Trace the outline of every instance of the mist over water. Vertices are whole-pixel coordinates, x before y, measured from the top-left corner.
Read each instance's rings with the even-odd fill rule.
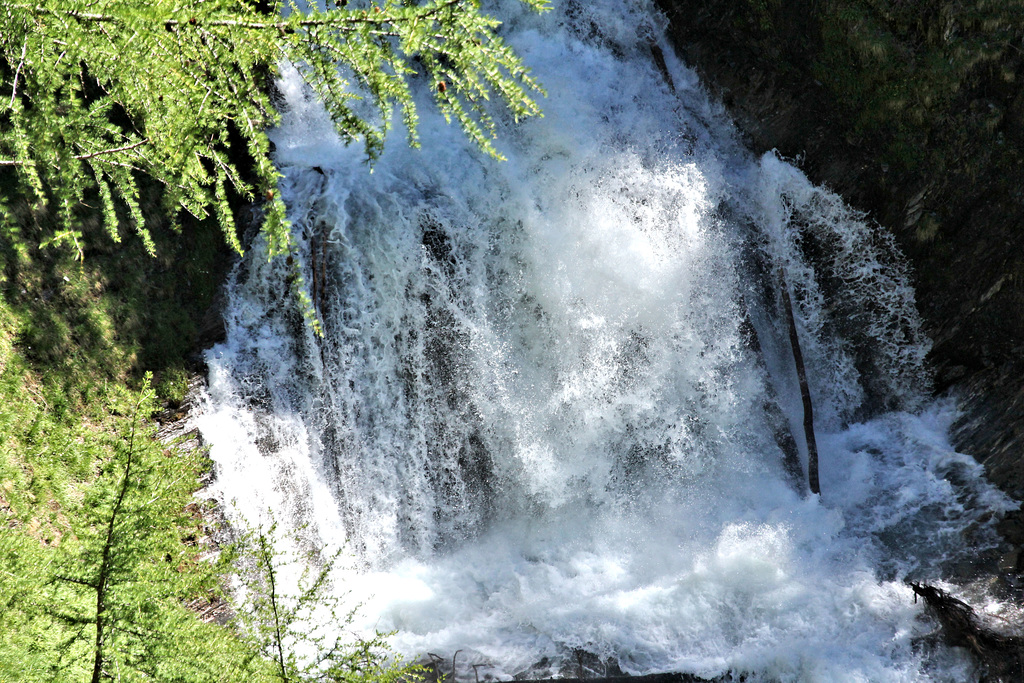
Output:
[[[363,604],[357,627],[399,631],[393,643],[407,656],[461,651],[460,664],[506,680],[518,672],[555,673],[580,648],[633,674],[678,670],[705,676],[748,671],[751,680],[838,681],[964,680],[967,664],[951,653],[929,654],[914,641],[927,630],[904,579],[938,579],[995,543],[987,511],[1007,508],[970,457],[953,452],[946,437],[954,407],[927,400],[926,346],[905,271],[892,239],[773,154],[756,159],[661,37],[660,20],[646,2],[563,2],[551,13],[536,17],[510,1],[497,9],[506,36],[547,89],[543,118],[501,127],[502,163],[485,158],[422,101],[422,150],[407,149],[397,134],[370,174],[359,148],[345,148],[293,74],[280,82],[289,112],[273,137],[308,290],[323,322],[324,338],[315,338],[289,295],[290,270],[256,239],[228,282],[227,340],[209,351],[209,398],[199,422],[218,467],[214,492],[236,519],[265,520],[267,508],[311,548],[345,548],[346,566],[337,588]],[[778,288],[790,287],[815,407],[823,496],[814,498],[786,463],[793,434],[805,469],[801,405]],[[665,54],[667,74],[652,59],[652,43]]]

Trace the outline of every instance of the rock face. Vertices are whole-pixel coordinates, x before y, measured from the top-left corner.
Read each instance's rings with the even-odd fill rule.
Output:
[[[936,392],[954,391],[964,413],[953,430],[957,447],[982,461],[991,480],[1018,500],[1024,500],[1024,0],[950,2],[933,0],[657,0],[670,21],[670,33],[679,52],[724,103],[756,152],[774,149],[798,163],[814,182],[825,184],[894,233],[915,270],[918,303],[934,345],[931,358],[936,371]],[[1024,527],[1011,520],[1006,535],[1018,546],[1024,539]]]

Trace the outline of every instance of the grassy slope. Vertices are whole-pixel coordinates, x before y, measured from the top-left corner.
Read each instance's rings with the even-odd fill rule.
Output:
[[[155,225],[159,257],[149,257],[135,238],[116,245],[98,229],[82,263],[63,249],[18,248],[9,234],[0,234],[0,512],[0,681],[87,680],[91,674],[93,626],[69,620],[66,616],[95,614],[94,593],[54,578],[58,567],[81,567],[85,540],[95,529],[93,500],[132,420],[144,371],[155,371],[160,398],[173,404],[182,397],[189,355],[194,351],[199,322],[223,276],[227,255],[216,227],[191,223],[180,235]],[[181,633],[167,662],[206,663],[207,673],[225,676],[247,655],[226,630],[203,624],[180,607],[180,596],[165,604],[163,617]],[[206,462],[200,453],[162,457],[163,447],[147,439],[143,448],[166,481],[181,482],[167,489],[178,511],[154,522],[152,526],[177,528],[181,539],[197,531],[180,512],[188,502]],[[22,243],[35,243],[46,224],[44,216],[22,222]],[[197,547],[171,548],[182,560],[179,573],[188,575]],[[210,583],[183,581],[198,592]],[[193,656],[180,657],[197,646]]]

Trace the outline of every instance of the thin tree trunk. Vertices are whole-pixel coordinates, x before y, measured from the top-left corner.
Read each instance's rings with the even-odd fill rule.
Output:
[[[97,599],[96,636],[94,650],[94,664],[91,683],[100,683],[102,673],[103,655],[103,638],[104,634],[102,613],[103,607],[103,580],[101,577],[101,583],[97,590]]]
[[[283,640],[278,609],[278,597],[276,593],[276,583],[273,548],[269,546],[266,536],[261,534],[259,538],[260,550],[267,567],[269,586],[269,597],[274,619],[275,639],[275,645],[277,652],[277,662],[279,667],[282,683],[288,683],[288,676],[283,654]]]
[[[134,411],[131,435],[129,441],[126,465],[120,489],[108,522],[98,579],[95,587],[96,591],[96,634],[93,671],[91,683],[100,683],[104,658],[105,604],[109,579],[111,556],[111,552],[114,542],[115,525],[130,483],[130,477],[134,451],[134,443],[138,421],[138,412],[141,405],[141,400]]]
[[[818,456],[814,432],[812,403],[794,314],[786,280],[781,266],[779,272],[779,282],[783,305],[788,323],[790,339],[804,410],[804,429],[808,454],[808,480],[810,489],[813,494],[820,494],[818,467]]]

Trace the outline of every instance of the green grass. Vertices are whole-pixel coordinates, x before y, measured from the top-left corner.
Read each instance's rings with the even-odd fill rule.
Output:
[[[177,233],[156,217],[149,223],[159,256],[151,257],[129,229],[117,244],[84,214],[85,260],[66,247],[25,247],[48,229],[48,216],[0,196],[19,213],[19,236],[0,231],[0,546],[0,683],[91,680],[97,632],[107,633],[102,656],[111,679],[191,683],[282,680],[258,634],[265,615],[249,615],[257,626],[247,631],[204,623],[184,605],[222,599],[225,574],[235,571],[233,547],[214,561],[200,554],[206,523],[189,503],[210,463],[205,453],[184,451],[156,441],[152,416],[162,405],[177,408],[187,392],[199,326],[231,259],[215,224],[186,224]],[[332,681],[408,680],[411,670],[389,660],[382,635],[330,654]],[[107,595],[102,628],[97,627],[97,597]],[[313,680],[308,676],[289,664],[288,681]],[[106,592],[98,588],[109,575]]]
[[[179,234],[157,222],[158,257],[151,257],[128,230],[120,245],[87,224],[86,258],[79,262],[68,248],[23,247],[8,233],[0,232],[0,594],[0,681],[90,680],[92,663],[91,626],[68,617],[95,612],[95,596],[55,578],[58,566],[88,566],[86,540],[96,532],[95,507],[133,418],[145,372],[155,371],[159,398],[175,406],[183,397],[199,322],[224,276],[228,255],[216,225],[187,223]],[[181,632],[181,654],[193,649],[190,672],[179,680],[233,680],[236,663],[251,659],[251,649],[230,630],[202,623],[179,604],[181,596],[163,604],[163,619]],[[202,534],[199,523],[180,516],[208,462],[203,453],[177,453],[147,436],[142,441],[165,482],[175,482],[170,509],[180,511],[153,524],[173,530],[181,539]],[[19,230],[24,244],[47,228],[47,214],[31,212],[5,196],[20,214]],[[181,563],[181,577],[196,572],[198,597],[216,585],[215,569],[195,559]],[[199,549],[171,539],[177,556],[194,558]],[[203,660],[220,665],[207,675],[192,670]],[[168,671],[173,661],[149,655]],[[8,189],[0,175],[0,192]]]

